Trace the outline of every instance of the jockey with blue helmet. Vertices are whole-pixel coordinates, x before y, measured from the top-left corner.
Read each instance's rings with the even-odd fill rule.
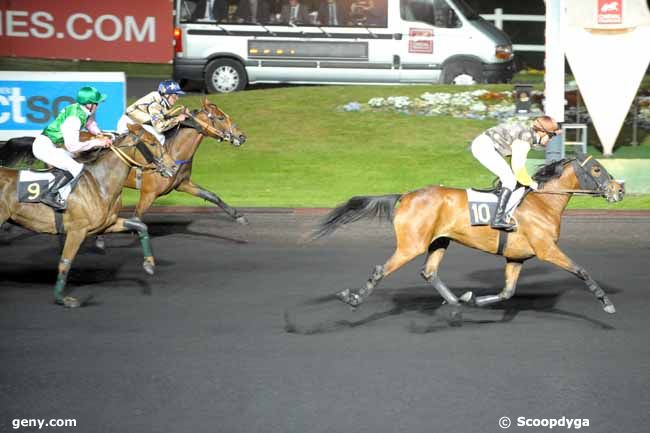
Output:
[[[59,194],[59,190],[70,183],[74,186],[83,171],[84,165],[72,159],[75,153],[98,147],[109,147],[113,141],[108,136],[84,141],[79,141],[79,133],[82,128],[87,129],[92,135],[100,135],[101,133],[94,116],[99,104],[105,100],[108,95],[100,93],[95,87],[87,86],[79,90],[76,97],[76,102],[62,109],[54,121],[50,123],[34,141],[32,147],[32,151],[35,157],[49,165],[58,168],[61,172],[55,172],[54,182],[47,193],[40,198],[42,202],[58,210],[66,209],[66,203]]]
[[[165,141],[164,132],[174,127],[187,118],[187,110],[179,114],[173,114],[171,109],[178,100],[179,96],[184,94],[179,84],[173,80],[165,80],[160,83],[157,90],[146,95],[139,99],[127,108],[125,114],[118,120],[117,131],[120,134],[128,132],[127,124],[140,123],[144,128],[155,136],[162,145]]]

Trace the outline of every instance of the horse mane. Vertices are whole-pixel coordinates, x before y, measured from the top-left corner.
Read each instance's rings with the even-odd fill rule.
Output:
[[[565,158],[564,159],[553,161],[548,164],[541,166],[537,171],[532,177],[532,179],[539,183],[544,183],[556,178],[560,177],[564,170],[564,166],[574,159]]]
[[[93,164],[99,161],[104,154],[111,149],[105,148],[94,148],[89,150],[81,152],[73,159],[82,164]]]

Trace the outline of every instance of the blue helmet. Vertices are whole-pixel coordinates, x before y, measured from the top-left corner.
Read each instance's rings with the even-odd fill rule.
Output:
[[[179,83],[173,80],[165,80],[160,83],[158,87],[158,91],[161,95],[180,94],[186,94],[181,89]]]

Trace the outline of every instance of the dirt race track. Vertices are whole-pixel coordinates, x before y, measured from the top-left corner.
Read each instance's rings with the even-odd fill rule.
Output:
[[[552,431],[547,427],[517,427],[518,419],[579,419],[585,432],[647,433],[650,423],[650,294],[648,284],[650,260],[650,217],[589,216],[564,218],[561,245],[572,259],[583,265],[609,294],[619,312],[608,316],[575,276],[533,259],[525,264],[516,296],[501,306],[485,310],[467,309],[463,327],[451,327],[440,297],[418,276],[423,257],[386,279],[364,306],[354,311],[328,297],[339,289],[362,286],[374,265],[383,263],[393,250],[392,228],[375,222],[358,223],[314,244],[301,241],[319,216],[291,213],[248,213],[251,226],[240,226],[218,213],[154,215],[147,216],[158,266],[154,277],[148,277],[141,268],[141,250],[132,235],[114,235],[107,239],[108,253],[100,255],[88,241],[74,264],[68,281],[76,296],[93,296],[85,307],[68,311],[51,303],[59,248],[56,237],[29,234],[17,228],[0,232],[0,431],[39,431],[35,428],[12,428],[13,419],[76,419],[77,428],[44,428],[40,431],[99,433],[170,432],[299,433],[462,433],[503,431],[497,422],[506,415],[513,422],[508,431]],[[497,292],[503,284],[502,259],[452,244],[441,268],[441,277],[458,295],[471,288],[481,293]]]

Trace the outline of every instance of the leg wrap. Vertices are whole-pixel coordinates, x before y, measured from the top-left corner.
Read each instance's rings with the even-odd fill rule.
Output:
[[[366,283],[365,287],[359,290],[358,294],[363,298],[364,298],[370,295],[376,286],[383,277],[384,275],[383,266],[377,265],[374,270],[370,277]]]
[[[67,259],[61,259],[59,263],[57,280],[55,286],[54,291],[55,299],[59,300],[63,298],[63,291],[66,285],[68,273],[71,266],[72,261]]]
[[[436,274],[428,276],[426,275],[424,269],[421,273],[421,276],[428,282],[433,285],[446,302],[450,304],[455,305],[459,303],[458,299],[446,286]]]
[[[143,222],[137,218],[127,219],[124,223],[125,228],[132,230],[137,231],[143,251],[144,257],[149,257],[153,256],[150,240],[147,227]]]

